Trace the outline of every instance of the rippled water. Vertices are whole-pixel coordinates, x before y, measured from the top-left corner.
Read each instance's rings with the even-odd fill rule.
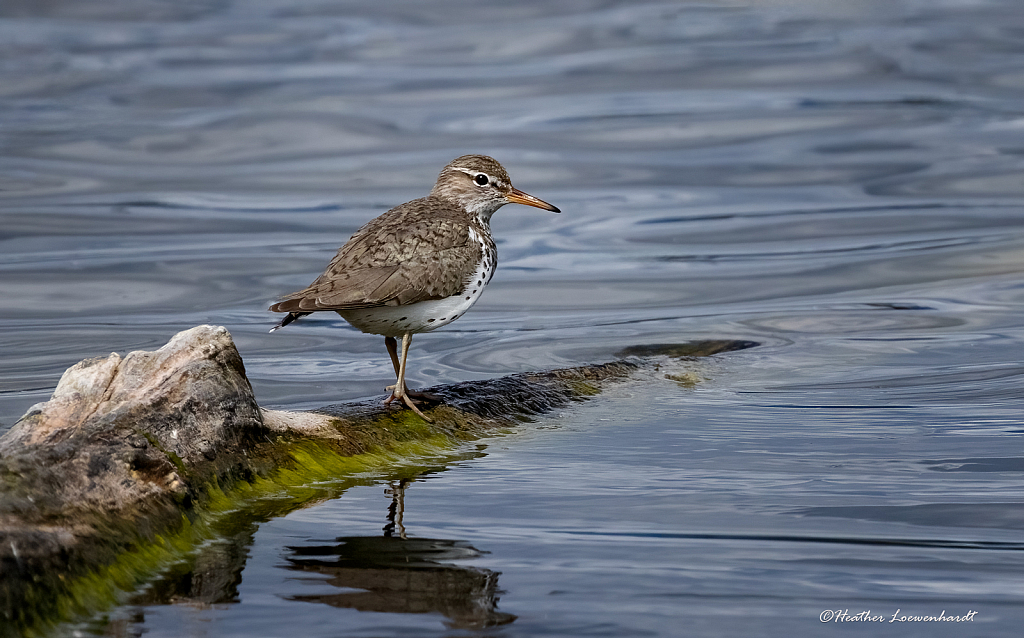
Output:
[[[159,347],[176,331],[206,322],[230,328],[263,405],[299,409],[379,394],[392,375],[382,343],[335,320],[313,318],[270,336],[267,306],[276,296],[306,285],[357,226],[397,203],[425,194],[441,166],[462,152],[487,152],[506,164],[517,186],[561,207],[562,216],[510,205],[493,218],[501,265],[481,302],[454,325],[415,340],[411,384],[455,381],[611,359],[624,346],[713,338],[746,339],[764,345],[700,364],[705,381],[690,389],[651,375],[431,467],[398,469],[389,484],[368,479],[332,500],[251,526],[225,542],[229,578],[183,600],[180,583],[196,579],[208,550],[128,603],[77,630],[146,636],[538,636],[819,635],[852,627],[821,627],[821,612],[974,616],[970,624],[886,623],[875,635],[1016,636],[1024,619],[1021,354],[1024,341],[1024,14],[1016,0],[679,2],[368,3],[303,0],[215,2],[7,0],[0,9],[0,428],[8,427],[33,403],[47,398],[63,369],[85,357]]]

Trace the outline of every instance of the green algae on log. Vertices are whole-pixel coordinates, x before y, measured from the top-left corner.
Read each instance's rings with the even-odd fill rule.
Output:
[[[452,454],[469,441],[600,392],[604,384],[624,379],[643,367],[652,367],[658,356],[703,356],[756,345],[749,342],[723,341],[651,347],[635,354],[649,357],[430,388],[443,401],[428,411],[434,423],[428,424],[407,410],[384,407],[379,401],[339,404],[304,413],[259,409],[237,350],[224,327],[200,326],[177,334],[160,350],[82,361],[64,373],[50,401],[35,405],[0,441],[0,636],[38,635],[55,623],[104,609],[210,540],[238,533],[245,525],[339,493],[354,475],[380,473],[412,459]]]

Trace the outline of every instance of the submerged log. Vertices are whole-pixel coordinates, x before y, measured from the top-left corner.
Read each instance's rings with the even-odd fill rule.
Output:
[[[601,364],[429,388],[443,400],[427,412],[435,423],[427,424],[407,410],[384,407],[380,401],[337,404],[310,412],[265,411],[257,405],[238,352],[224,327],[200,326],[177,334],[160,350],[86,360],[66,370],[49,402],[34,405],[0,441],[0,636],[33,633],[50,624],[113,604],[139,583],[209,538],[227,533],[222,523],[229,514],[252,508],[269,497],[289,493],[297,504],[325,495],[307,486],[369,469],[386,467],[400,457],[455,449],[465,442],[600,392],[602,386],[653,366],[665,356],[703,356],[757,345],[751,342],[723,341],[651,347],[621,353],[632,358]]]

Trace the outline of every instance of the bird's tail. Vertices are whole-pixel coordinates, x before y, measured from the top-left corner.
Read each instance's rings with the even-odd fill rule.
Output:
[[[270,333],[286,326],[300,318],[313,313],[309,312],[288,312],[279,324],[270,329]]]

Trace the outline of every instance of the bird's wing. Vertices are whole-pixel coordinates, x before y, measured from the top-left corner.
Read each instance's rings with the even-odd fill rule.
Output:
[[[416,210],[421,214],[408,214],[405,208],[426,200],[418,200],[392,210],[364,226],[341,248],[324,273],[306,289],[288,295],[270,309],[279,312],[352,309],[389,305],[405,305],[431,299],[439,299],[457,294],[465,288],[466,282],[460,273],[473,272],[481,257],[481,248],[470,244],[469,225],[458,219],[424,215],[423,204]]]

